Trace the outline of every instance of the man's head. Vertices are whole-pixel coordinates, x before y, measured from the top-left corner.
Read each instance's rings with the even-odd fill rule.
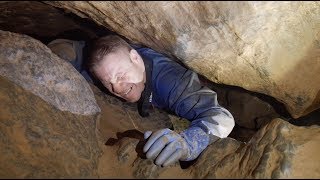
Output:
[[[102,83],[109,91],[115,95],[124,99],[130,102],[135,102],[139,100],[141,96],[142,91],[144,90],[146,78],[145,71],[145,67],[142,59],[138,52],[131,47],[127,42],[118,36],[114,35],[110,35],[101,38],[97,40],[93,47],[91,54],[90,63],[90,70]]]

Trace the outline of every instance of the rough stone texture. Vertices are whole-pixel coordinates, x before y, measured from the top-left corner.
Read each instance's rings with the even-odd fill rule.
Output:
[[[103,178],[109,177],[120,178],[135,178],[139,179],[156,178],[194,178],[198,179],[209,178],[304,178],[320,178],[320,157],[317,152],[320,147],[320,130],[319,126],[303,127],[298,127],[290,124],[280,119],[275,119],[266,126],[258,131],[258,133],[247,143],[240,142],[230,138],[221,139],[207,148],[198,159],[195,164],[183,170],[178,163],[169,167],[161,168],[153,164],[152,160],[145,159],[141,151],[144,143],[142,134],[132,132],[131,136],[126,136],[118,140],[113,146],[109,145],[103,148],[105,152],[99,162],[99,175]],[[110,165],[109,161],[114,162]],[[117,156],[112,155],[117,153]]]
[[[191,171],[194,172],[194,178],[320,178],[320,157],[317,150],[320,148],[320,130],[319,126],[299,127],[292,125],[280,119],[275,119],[266,126],[258,131],[258,133],[247,143],[241,143],[229,138],[219,140],[216,144],[210,146],[196,164]]]
[[[320,79],[317,75],[320,71],[320,2],[186,2],[134,2],[68,1],[46,1],[48,4],[70,10],[81,17],[87,17],[104,26],[126,37],[134,42],[139,42],[161,52],[174,55],[185,64],[214,82],[238,86],[253,91],[269,95],[284,103],[294,118],[300,117],[320,107]]]
[[[6,77],[12,81],[52,104],[60,110],[67,111],[78,114],[87,115],[94,114],[101,111],[96,103],[92,90],[87,82],[71,65],[52,53],[50,49],[40,42],[28,36],[0,30],[0,75]]]
[[[317,109],[319,110],[314,111],[306,116],[300,117],[302,118],[295,119],[291,119],[289,122],[295,125],[302,126],[307,126],[316,125],[320,126],[320,118],[319,120],[320,114],[320,109]]]
[[[73,30],[80,29],[92,38],[96,37],[96,33],[87,27],[81,25],[72,18],[68,13],[51,6],[47,4],[41,2],[31,1],[4,1],[0,3],[0,29],[3,30],[18,33],[29,35],[38,38],[53,37],[64,32]]]
[[[98,137],[96,133],[96,115],[86,116],[73,114],[69,112],[61,111],[32,93],[17,85],[13,82],[4,77],[0,76],[0,148],[0,178],[34,178],[38,179],[57,178],[97,178],[98,159],[102,152],[98,143]]]

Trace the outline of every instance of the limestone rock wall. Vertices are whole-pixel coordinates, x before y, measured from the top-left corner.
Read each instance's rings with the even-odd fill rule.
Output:
[[[0,30],[0,75],[6,77],[12,81],[52,104],[57,108],[63,111],[67,111],[78,114],[87,115],[95,114],[100,111],[90,87],[84,78],[74,69],[72,65],[64,60],[60,59],[57,55],[53,54],[49,48],[40,42],[28,36]]]
[[[242,87],[248,90],[266,94],[271,96],[284,103],[292,116],[296,118],[306,114],[319,107],[320,101],[320,80],[318,76],[320,69],[320,2],[313,2],[193,2],[133,2],[72,1],[44,1],[51,5],[69,10],[81,17],[88,18],[126,37],[134,42],[141,43],[169,55],[174,55],[186,65],[214,82]]]

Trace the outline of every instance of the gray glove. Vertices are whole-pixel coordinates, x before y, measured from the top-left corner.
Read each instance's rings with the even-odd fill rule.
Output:
[[[183,132],[179,134],[167,128],[165,129],[159,130],[153,133],[150,131],[144,132],[144,138],[148,140],[143,149],[143,152],[145,152],[148,159],[156,159],[155,162],[156,165],[168,166],[180,160],[185,161],[189,161],[195,159],[207,146],[209,142],[208,134],[207,136],[202,129],[198,127],[192,127]]]

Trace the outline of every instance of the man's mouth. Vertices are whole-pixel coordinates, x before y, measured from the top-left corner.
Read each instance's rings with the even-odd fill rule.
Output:
[[[133,86],[132,86],[123,94],[126,95],[132,90]]]

